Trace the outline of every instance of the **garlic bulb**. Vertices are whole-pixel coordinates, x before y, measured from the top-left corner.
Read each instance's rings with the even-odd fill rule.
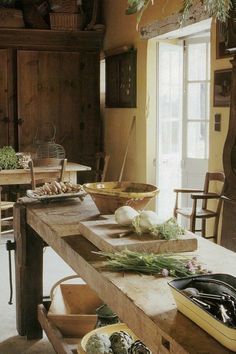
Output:
[[[132,224],[132,220],[137,216],[140,214],[136,211],[136,210],[129,206],[122,206],[115,211],[115,221],[119,224],[123,226],[127,226]]]

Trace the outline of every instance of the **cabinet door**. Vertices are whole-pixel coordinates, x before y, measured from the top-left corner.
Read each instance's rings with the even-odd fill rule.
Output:
[[[35,135],[38,127],[46,122],[52,122],[56,128],[56,143],[61,144],[65,149],[68,160],[75,162],[81,162],[81,156],[93,154],[98,150],[97,145],[100,140],[99,136],[100,132],[99,113],[99,59],[97,53],[58,52],[40,51],[18,51],[17,57],[18,99],[18,106],[19,122],[18,133],[19,145],[20,151],[32,151],[34,147],[33,144]]]
[[[14,121],[13,115],[14,117],[13,110],[14,101],[13,88],[13,65],[12,52],[6,49],[0,49],[0,147],[7,145],[11,145],[14,146],[14,127],[13,119]]]

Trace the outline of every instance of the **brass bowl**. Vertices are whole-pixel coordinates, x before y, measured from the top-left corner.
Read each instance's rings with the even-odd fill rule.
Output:
[[[159,190],[156,186],[150,184],[131,182],[99,182],[95,183],[87,183],[83,185],[84,189],[92,198],[97,207],[101,214],[114,214],[117,208],[126,205],[130,206],[137,210],[141,210],[145,208],[152,198],[158,194]]]

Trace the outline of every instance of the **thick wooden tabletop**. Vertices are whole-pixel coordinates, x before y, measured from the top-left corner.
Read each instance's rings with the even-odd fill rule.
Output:
[[[0,185],[29,184],[31,181],[30,169],[15,169],[13,170],[0,170]],[[65,178],[71,180],[71,182],[76,183],[76,176],[77,172],[91,170],[91,168],[87,166],[75,163],[68,162],[66,168],[65,174]],[[35,171],[38,179],[43,179],[49,175],[56,178],[58,173],[58,169],[54,167],[48,167],[35,167]]]
[[[84,201],[75,200],[45,205],[39,203],[26,205],[26,223],[49,245],[77,272],[118,315],[152,351],[153,354],[164,353],[216,354],[231,353],[186,317],[176,310],[176,306],[169,287],[167,283],[171,278],[159,278],[152,276],[109,272],[101,269],[101,257],[91,252],[97,251],[96,247],[79,234],[78,222],[83,219],[83,214],[87,218],[98,218],[97,211],[89,197],[86,197]],[[205,264],[208,269],[214,272],[227,273],[236,276],[236,254],[199,237],[199,248],[193,254],[198,256],[200,261]],[[20,238],[19,226],[15,237]],[[16,209],[20,209],[23,205],[17,204]]]

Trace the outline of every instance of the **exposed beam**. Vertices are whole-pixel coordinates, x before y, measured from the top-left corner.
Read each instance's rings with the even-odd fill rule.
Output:
[[[174,13],[167,17],[163,19],[155,21],[147,25],[142,27],[140,31],[142,39],[150,39],[156,37],[160,37],[165,38],[165,34],[172,32],[174,32],[202,21],[208,19],[209,19],[209,14],[206,13],[205,9],[200,0],[191,7],[189,11],[186,15],[185,20],[183,21],[181,12]]]

